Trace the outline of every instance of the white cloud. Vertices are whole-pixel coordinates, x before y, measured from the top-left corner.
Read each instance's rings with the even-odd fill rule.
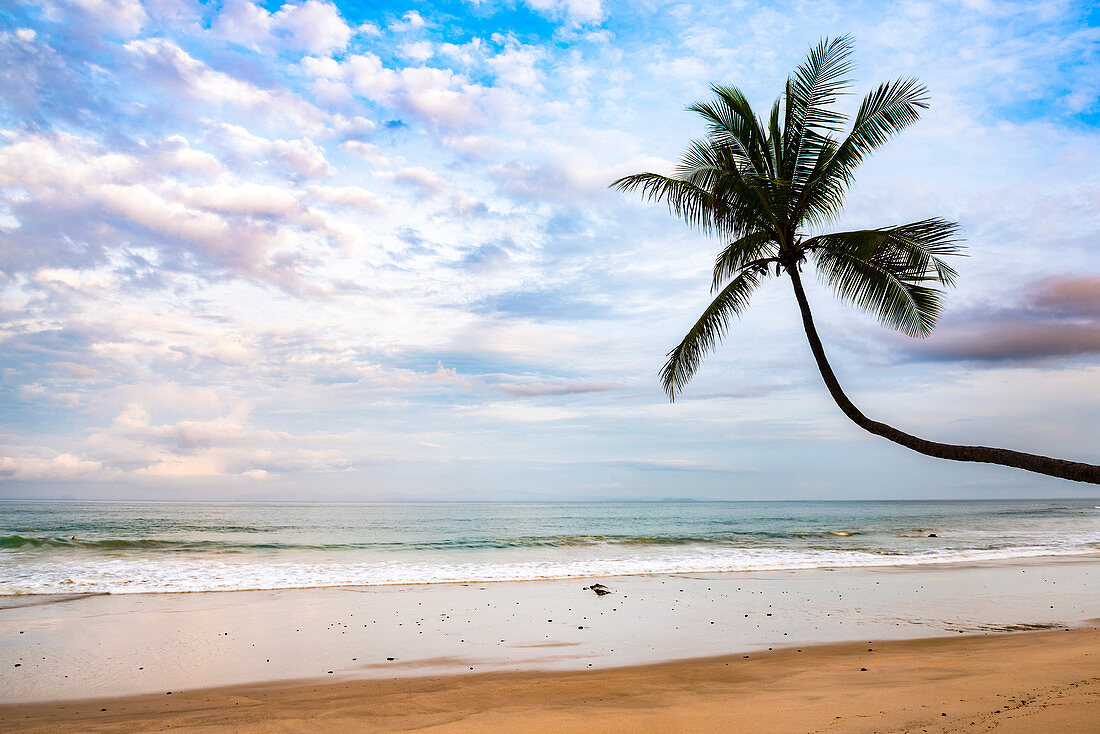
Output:
[[[271,15],[263,8],[254,4],[249,0],[225,0],[212,25],[212,29],[222,37],[239,44],[258,46],[266,42],[270,36],[272,25]]]
[[[383,152],[375,145],[367,142],[355,140],[351,140],[340,144],[340,148],[346,152],[368,161],[376,163],[387,163],[393,160],[391,156]]]
[[[172,41],[164,38],[150,38],[128,42],[125,47],[146,74],[145,83],[162,84],[171,92],[181,91],[201,103],[220,105],[232,105],[262,113],[310,130],[319,130],[326,115],[294,94],[282,89],[269,90],[211,68],[205,63],[193,57]]]
[[[89,22],[112,35],[131,37],[137,35],[149,20],[140,0],[67,0],[68,3],[82,11]]]
[[[405,13],[400,20],[393,23],[389,26],[389,30],[396,33],[403,33],[418,30],[426,26],[426,22],[416,10],[410,10]]]
[[[348,206],[366,210],[380,210],[384,205],[383,200],[371,191],[357,186],[311,186],[307,189],[312,196],[324,202]]]
[[[117,285],[116,279],[108,273],[99,272],[92,270],[78,270],[71,268],[42,268],[33,274],[33,280],[39,284],[50,287],[59,286],[87,293],[97,291],[101,292],[113,290]]]
[[[350,39],[352,32],[333,3],[316,0],[307,0],[301,3],[288,3],[272,16],[272,25],[277,35],[285,36],[294,47],[315,54],[343,49]]]
[[[481,115],[476,105],[477,100],[483,93],[483,88],[478,85],[468,83],[465,78],[455,74],[451,70],[425,67],[403,69],[400,73],[400,98],[404,105],[430,121],[449,126],[460,126],[479,120]]]
[[[199,186],[170,178],[153,164],[163,158],[165,145],[146,146],[144,157],[101,152],[92,141],[72,136],[30,136],[0,148],[0,186],[17,185],[27,193],[27,201],[13,204],[13,212],[40,231],[44,225],[66,227],[64,237],[85,230],[98,249],[147,241],[168,249],[181,245],[217,266],[261,277],[286,277],[277,254],[305,235],[345,242],[355,238],[354,231],[325,213],[300,203],[298,190],[289,186],[225,180],[220,167],[206,171],[219,181]],[[328,172],[328,165],[306,141],[268,141],[236,128],[238,148],[256,145],[262,153],[285,161],[287,165],[304,173]],[[39,280],[87,288],[104,283],[87,273],[53,268],[39,271]],[[191,150],[178,139],[167,142],[168,151]]]
[[[437,52],[440,56],[451,60],[461,66],[470,67],[482,59],[484,52],[482,39],[476,36],[464,44],[443,43],[438,46]]]
[[[156,170],[193,176],[200,179],[218,179],[228,174],[228,168],[213,155],[205,151],[192,147],[190,141],[181,135],[171,135],[149,145],[150,153],[150,164],[156,166]]]
[[[0,456],[0,479],[20,481],[35,480],[101,480],[113,478],[120,473],[116,470],[106,469],[101,462],[83,459],[69,453],[62,453],[49,458]]]
[[[353,33],[333,3],[314,0],[286,3],[274,14],[248,0],[226,0],[212,24],[212,29],[220,36],[232,42],[259,48],[279,47],[316,54],[342,50],[346,47]]]
[[[291,139],[270,139],[255,135],[243,127],[222,123],[215,130],[219,144],[223,145],[227,150],[265,163],[273,161],[281,164],[302,179],[324,177],[332,174],[334,170],[326,159],[323,149],[309,138]]]
[[[333,119],[333,128],[342,135],[352,139],[356,138],[374,130],[377,126],[375,122],[362,116],[354,116],[350,118],[340,115],[336,115]]]
[[[385,67],[377,55],[368,52],[350,56],[343,63],[331,58],[308,58],[303,61],[303,70],[316,79],[345,82],[350,90],[357,95],[397,106],[427,121],[447,127],[459,127],[483,119],[477,103],[489,93],[486,88],[470,82],[463,76],[449,69],[426,67],[406,67],[396,70]]]
[[[343,470],[350,465],[341,451],[331,448],[309,448],[300,444],[311,439],[287,433],[253,428],[247,424],[247,411],[242,409],[211,420],[187,420],[166,424],[153,424],[143,406],[131,405],[108,428],[92,433],[90,444],[97,452],[114,455],[120,462],[137,466],[129,472],[134,475],[173,478],[194,478],[238,475],[257,480],[266,478],[273,472],[286,471],[309,472]]]
[[[431,41],[421,41],[402,45],[399,50],[402,56],[417,62],[423,63],[433,56],[433,47]]]
[[[537,404],[528,402],[487,402],[476,406],[459,406],[457,409],[464,414],[491,421],[502,421],[512,423],[532,423],[555,422],[573,420],[585,416],[585,411],[557,406]]]
[[[384,180],[391,180],[411,186],[425,196],[431,196],[442,192],[453,186],[450,181],[432,170],[420,166],[405,168],[395,172],[382,172],[375,175]]]
[[[524,0],[531,8],[554,17],[563,17],[573,24],[582,25],[600,22],[604,16],[601,0]]]
[[[572,199],[580,195],[607,195],[610,182],[626,174],[641,171],[670,171],[673,166],[673,162],[650,156],[641,156],[618,162],[610,166],[602,166],[592,157],[576,156],[562,150],[559,156],[543,163],[529,164],[517,161],[489,166],[489,173],[499,181],[503,190],[517,197],[541,199]]]
[[[542,73],[535,67],[537,63],[542,60],[544,53],[540,48],[522,45],[510,38],[503,51],[487,59],[487,63],[493,70],[498,80],[506,84],[514,86],[531,93],[539,90],[541,86]]]

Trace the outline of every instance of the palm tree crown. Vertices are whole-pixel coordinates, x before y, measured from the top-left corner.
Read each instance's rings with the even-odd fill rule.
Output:
[[[885,83],[863,100],[846,137],[836,137],[848,119],[832,105],[849,87],[852,45],[849,37],[819,43],[786,84],[784,95],[773,104],[766,125],[758,119],[742,92],[735,87],[713,86],[715,99],[688,107],[706,120],[709,135],[690,144],[672,177],[654,173],[641,173],[619,179],[611,185],[621,190],[639,189],[646,198],[666,201],[675,216],[729,242],[716,258],[712,288],[718,295],[680,344],[670,352],[661,376],[665,389],[673,399],[726,330],[730,317],[746,309],[750,296],[764,277],[795,271],[810,257],[824,280],[842,297],[875,313],[883,323],[914,337],[931,333],[941,308],[937,285],[952,285],[957,272],[942,258],[961,253],[955,223],[936,218],[885,228],[806,236],[806,232],[836,219],[856,168],[870,152],[913,121],[928,104],[926,88],[912,78]]]
[[[621,191],[639,190],[646,199],[665,202],[674,215],[726,243],[714,263],[712,290],[717,296],[670,354],[660,374],[666,392],[673,400],[726,332],[730,319],[746,310],[752,293],[766,276],[790,277],[810,345],[827,388],[843,412],[864,429],[926,454],[955,460],[997,463],[1081,481],[1100,483],[1100,467],[996,448],[942,444],[921,439],[865,417],[844,394],[824,354],[800,278],[804,262],[812,261],[821,279],[841,297],[874,314],[885,325],[917,338],[930,335],[940,314],[942,287],[952,286],[957,274],[944,258],[963,254],[957,224],[937,217],[883,228],[813,234],[837,218],[857,167],[869,154],[916,120],[928,104],[927,88],[913,78],[884,83],[864,98],[848,128],[848,117],[833,107],[850,86],[852,43],[848,36],[820,42],[786,82],[784,93],[772,106],[765,122],[757,117],[742,92],[735,87],[713,86],[714,99],[689,106],[707,123],[707,136],[687,146],[673,176],[647,172],[623,177],[610,184]]]

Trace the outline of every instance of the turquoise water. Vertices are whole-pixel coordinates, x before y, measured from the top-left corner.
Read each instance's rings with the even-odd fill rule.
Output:
[[[0,501],[0,594],[164,592],[481,581],[635,574],[930,564],[1100,552],[1100,501],[1086,500],[987,501],[643,503],[207,503]]]

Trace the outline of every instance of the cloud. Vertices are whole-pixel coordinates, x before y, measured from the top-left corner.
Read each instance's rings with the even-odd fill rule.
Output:
[[[220,36],[235,43],[257,47],[280,46],[284,48],[316,54],[341,50],[346,47],[352,35],[352,31],[334,4],[317,0],[285,3],[276,13],[271,13],[247,0],[226,0],[212,24],[212,29]]]
[[[462,127],[484,119],[477,103],[492,94],[485,87],[472,83],[464,76],[449,69],[423,66],[392,69],[385,66],[377,55],[368,52],[351,55],[341,62],[331,58],[308,57],[302,61],[302,70],[315,79],[346,84],[348,91],[353,94],[393,106],[415,115],[427,122],[446,127]]]
[[[232,105],[290,123],[295,126],[313,130],[320,130],[326,115],[294,94],[283,89],[265,89],[224,72],[213,69],[204,62],[190,55],[172,40],[161,38],[132,40],[123,46],[131,55],[144,84],[159,85],[171,97],[183,94],[202,105]]]
[[[268,40],[272,26],[271,15],[265,9],[254,4],[249,0],[225,0],[211,27],[221,37],[243,45],[258,45]]]
[[[487,59],[487,63],[500,82],[517,87],[528,94],[541,90],[542,73],[535,67],[544,57],[544,52],[540,48],[522,45],[513,39],[508,38],[503,51]]]
[[[42,278],[71,283],[85,275],[67,274],[62,262],[76,269],[103,264],[119,247],[151,245],[165,262],[177,259],[181,250],[201,259],[205,265],[287,285],[290,273],[279,251],[300,245],[294,238],[308,235],[342,243],[355,238],[355,231],[327,214],[301,203],[299,190],[287,186],[222,180],[206,185],[192,185],[167,176],[157,161],[174,160],[195,176],[205,174],[219,180],[226,169],[211,157],[195,151],[180,138],[142,148],[130,155],[102,151],[93,140],[62,134],[25,136],[0,148],[0,187],[17,187],[26,194],[7,203],[19,226],[8,232],[9,248],[0,239],[0,265],[10,272],[37,270]],[[238,129],[232,131],[245,154],[252,144],[304,174],[325,172],[329,165],[309,141],[268,141]],[[55,242],[56,247],[41,247],[43,242]]]
[[[483,243],[466,251],[454,266],[463,270],[475,272],[490,272],[497,269],[506,267],[513,262],[509,249],[514,245],[506,239],[499,242],[491,242]]]
[[[1031,295],[1031,301],[1036,307],[1048,309],[1054,312],[1067,315],[1086,316],[1100,318],[1100,276],[1064,276],[1042,280],[1034,284]]]
[[[403,15],[400,20],[389,25],[389,31],[396,33],[404,33],[418,30],[426,27],[426,22],[420,14],[415,10],[410,10]]]
[[[452,185],[449,180],[431,170],[421,166],[402,169],[396,172],[384,172],[377,174],[379,178],[404,184],[411,187],[424,196],[433,196],[449,189]]]
[[[651,156],[639,156],[609,165],[601,165],[595,157],[578,156],[572,151],[559,151],[549,160],[537,163],[514,161],[489,166],[488,172],[498,181],[501,191],[518,198],[537,200],[574,200],[578,197],[588,195],[613,196],[607,191],[610,182],[626,174],[646,170],[659,172],[670,169],[673,165],[669,161]]]
[[[500,421],[520,424],[568,421],[583,417],[584,411],[552,405],[536,405],[525,402],[486,402],[478,405],[458,406],[457,410],[462,414],[492,422]]]
[[[497,384],[498,389],[508,394],[527,397],[540,396],[550,396],[584,394],[598,392],[604,392],[618,389],[621,387],[610,383],[590,382],[566,382],[554,384],[549,384],[541,382],[519,383],[502,383]]]
[[[756,469],[741,468],[727,465],[717,465],[685,459],[651,459],[614,458],[610,459],[580,460],[536,460],[532,463],[547,465],[582,465],[618,468],[648,472],[676,472],[729,474],[750,473],[757,473]]]
[[[149,20],[140,0],[68,0],[68,4],[78,11],[81,23],[85,28],[89,27],[97,29],[109,35],[121,37],[131,37],[137,35]]]
[[[392,157],[385,153],[375,145],[368,142],[356,140],[350,140],[340,144],[340,149],[345,151],[362,159],[374,163],[386,164],[391,161]]]
[[[952,361],[998,362],[1016,360],[1037,360],[1100,353],[1100,276],[1062,276],[1040,280],[1024,288],[1024,305],[1011,308],[980,309],[961,314],[941,326],[933,336],[922,342],[906,343],[908,352],[920,359]]]
[[[917,358],[945,361],[968,360],[983,362],[995,362],[1009,360],[1026,360],[1100,353],[1100,323],[1076,324],[1040,322],[1002,319],[975,326],[949,327],[925,344],[909,349]]]
[[[603,19],[604,13],[601,0],[525,0],[526,4],[535,10],[556,18],[566,18],[571,24],[582,25],[597,23]]]
[[[83,479],[104,480],[118,477],[119,471],[106,469],[101,462],[82,459],[70,453],[62,453],[49,458],[0,456],[0,479],[20,481],[37,480],[62,480]]]
[[[315,54],[342,49],[346,46],[352,34],[351,30],[345,22],[334,4],[317,0],[307,0],[301,3],[288,3],[272,16],[272,24],[275,34],[286,39],[293,46]]]
[[[328,203],[337,204],[365,210],[379,210],[383,208],[384,202],[379,196],[368,190],[357,186],[310,186],[307,190],[315,198]]]
[[[118,414],[109,426],[90,431],[86,449],[102,458],[96,464],[109,465],[109,471],[119,476],[173,478],[179,479],[236,476],[259,480],[285,472],[325,472],[345,470],[351,465],[342,451],[332,447],[333,437],[296,435],[288,432],[256,428],[248,424],[248,409],[240,404],[230,413],[203,420],[183,420],[172,423],[155,423],[144,405],[132,402]],[[330,445],[313,448],[312,443]]]
[[[433,56],[434,53],[431,41],[420,41],[418,42],[404,44],[399,50],[402,56],[417,62],[423,63]]]
[[[254,159],[264,164],[275,162],[283,165],[287,169],[302,179],[324,177],[334,174],[334,169],[326,159],[323,149],[312,140],[307,138],[293,139],[270,139],[254,135],[243,127],[222,123],[212,130],[217,144],[230,154]]]
[[[217,179],[223,177],[228,171],[227,167],[211,153],[192,147],[189,140],[183,136],[178,134],[169,136],[147,145],[150,151],[149,164],[164,172],[193,176],[200,179]]]

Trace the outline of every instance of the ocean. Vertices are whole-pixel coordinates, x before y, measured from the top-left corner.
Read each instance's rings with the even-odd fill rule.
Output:
[[[0,595],[99,593],[154,593],[603,577],[641,574],[806,569],[955,563],[1100,553],[1100,503],[1095,499],[988,501],[432,503],[292,503],[0,501]]]

